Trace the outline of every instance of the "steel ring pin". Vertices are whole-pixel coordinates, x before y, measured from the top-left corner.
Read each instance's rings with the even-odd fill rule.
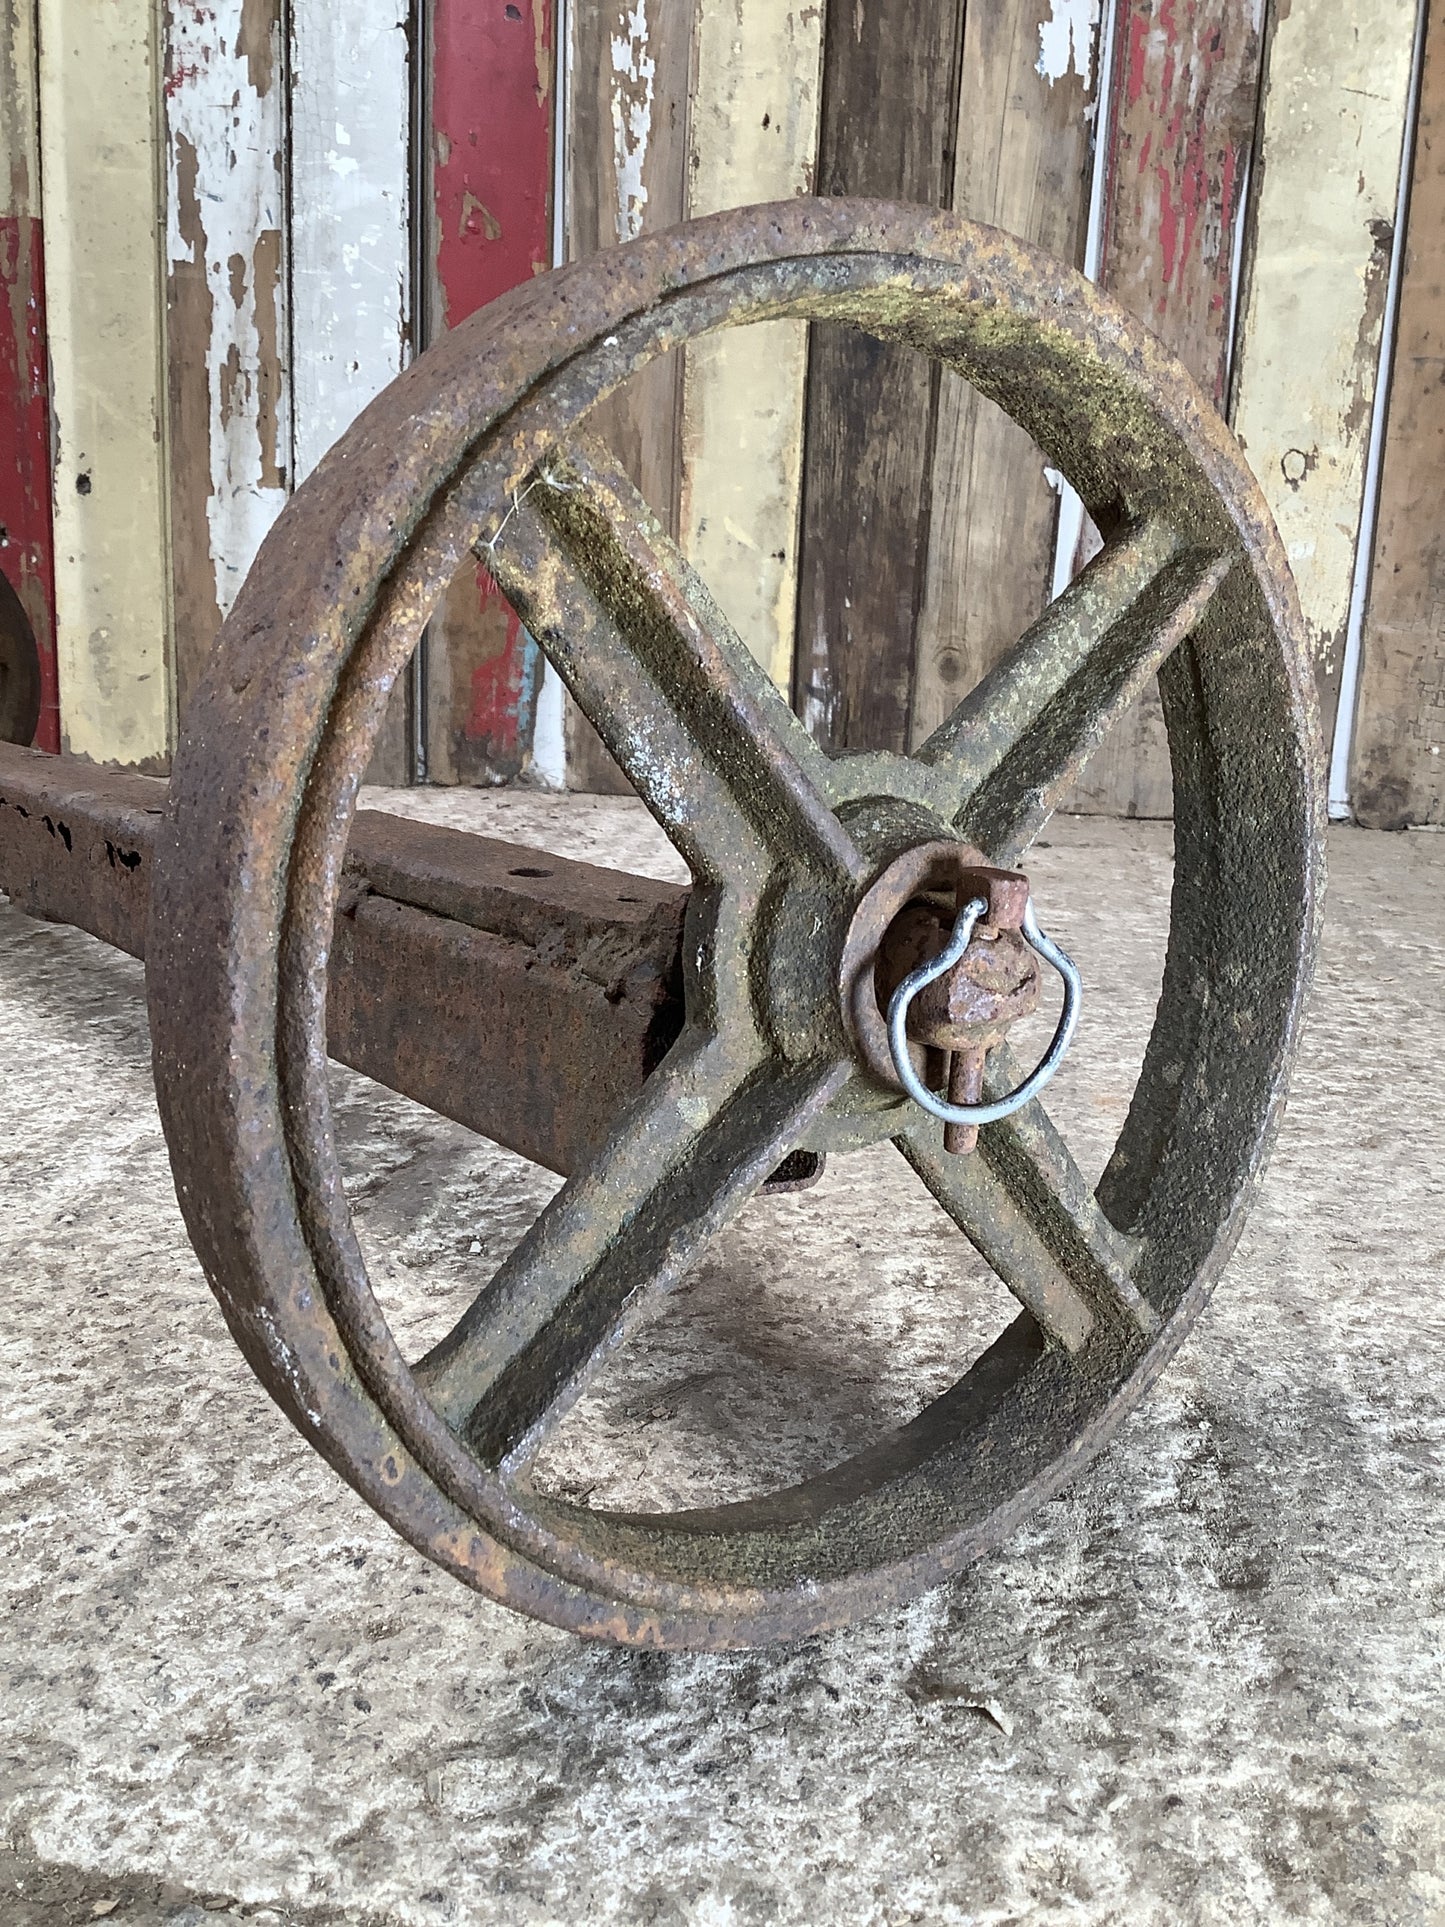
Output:
[[[896,1073],[909,1096],[932,1115],[950,1124],[981,1126],[1009,1117],[1031,1101],[1051,1081],[1069,1048],[1077,1025],[1082,993],[1081,974],[1071,958],[1039,928],[1031,898],[1026,907],[1020,928],[1029,946],[1055,968],[1064,983],[1064,1003],[1053,1038],[1042,1060],[1014,1091],[994,1101],[970,1105],[953,1105],[933,1092],[918,1078],[909,1051],[906,1023],[909,1008],[919,991],[957,965],[964,955],[979,919],[985,915],[988,905],[982,897],[971,898],[958,913],[949,942],[939,955],[918,968],[901,982],[890,1000],[887,1017],[890,1052]]]

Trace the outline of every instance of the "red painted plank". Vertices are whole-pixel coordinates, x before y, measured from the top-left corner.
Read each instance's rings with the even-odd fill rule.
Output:
[[[443,325],[452,327],[490,300],[550,266],[551,218],[553,31],[551,0],[436,0],[433,33],[432,143],[437,272]]]
[[[1259,0],[1118,0],[1099,281],[1170,346],[1221,412],[1228,397],[1233,325],[1231,286],[1255,129],[1262,58]],[[1099,750],[1074,793],[1070,807],[1110,815],[1166,817],[1172,809],[1172,785],[1161,702],[1152,685]],[[1089,523],[1074,559],[1077,568],[1097,549],[1097,534]]]
[[[1262,50],[1257,0],[1122,0],[1118,18],[1101,281],[1170,344],[1219,407],[1225,402],[1229,373],[1231,277],[1255,123]]]
[[[431,140],[436,320],[447,328],[550,265],[554,56],[553,0],[434,0]],[[485,571],[478,570],[475,589],[467,579],[455,585],[433,630],[432,681],[438,685],[430,757],[434,776],[460,782],[493,782],[521,773],[530,752],[532,719],[541,666],[538,650]]]
[[[44,310],[43,260],[40,222],[27,214],[0,215],[0,293],[4,306],[4,324],[0,328],[0,566],[22,603],[35,634],[41,662],[42,706],[35,746],[54,752],[60,748],[54,612],[55,600],[51,512],[50,417]]]

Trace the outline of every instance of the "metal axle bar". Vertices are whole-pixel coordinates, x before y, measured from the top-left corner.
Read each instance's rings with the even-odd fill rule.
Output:
[[[634,1097],[682,1027],[680,950],[687,889],[539,853],[535,849],[364,810],[355,819],[331,950],[327,1045],[333,1058],[561,1175],[569,1174],[605,1139],[621,1107]],[[0,888],[26,914],[77,926],[136,957],[144,957],[154,845],[166,812],[167,784],[0,743]]]

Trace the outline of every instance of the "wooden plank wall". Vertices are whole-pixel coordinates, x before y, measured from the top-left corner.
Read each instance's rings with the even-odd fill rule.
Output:
[[[41,665],[41,715],[34,742],[48,751],[59,748],[59,717],[56,676],[50,458],[50,397],[46,338],[39,158],[35,0],[0,0],[0,318],[0,487],[0,567],[34,634]]]
[[[432,280],[426,301],[430,334],[455,325],[488,300],[551,266],[555,40],[552,0],[433,0],[431,43],[425,253]],[[479,563],[459,575],[429,627],[427,639],[427,768],[432,782],[489,784],[514,778],[527,770],[542,666],[539,651]]]
[[[40,119],[48,336],[52,381],[57,658],[63,746],[75,753],[152,770],[166,764],[173,708],[167,651],[170,588],[164,471],[163,320],[157,241],[162,188],[156,120],[159,96],[154,12],[148,0],[40,0]]]
[[[0,393],[17,458],[0,481],[1,564],[16,581],[44,647],[54,634],[45,739],[102,759],[158,768],[215,630],[278,507],[367,398],[405,363],[415,332],[441,329],[553,258],[558,71],[553,0],[425,0],[430,34],[417,34],[417,1],[185,0],[0,0],[5,89],[0,257],[9,304]],[[1114,60],[1093,246],[1101,281],[1161,333],[1235,422],[1278,520],[1299,581],[1329,724],[1355,568],[1416,0],[1112,0]],[[741,633],[829,747],[902,746],[929,732],[1038,611],[1049,592],[1057,504],[1036,449],[959,380],[848,332],[793,326],[718,338],[647,372],[597,423],[722,597]],[[896,0],[606,0],[572,9],[564,247],[574,257],[711,209],[806,191],[868,193],[949,205],[1082,263],[1089,227],[1100,8],[1093,0],[918,0],[900,34]],[[1361,812],[1375,822],[1439,816],[1437,574],[1418,522],[1434,495],[1432,244],[1422,228],[1408,251],[1374,581],[1366,616],[1355,772]],[[543,665],[486,576],[468,571],[433,623],[424,736],[434,779],[488,783],[528,774]],[[1170,790],[1157,699],[1121,725],[1072,801],[1083,809],[1165,814]],[[430,139],[417,209],[408,156],[411,45],[426,45]],[[614,787],[617,773],[576,716],[567,721],[569,782]],[[1415,219],[1433,207],[1434,98],[1428,86]],[[404,773],[406,729],[398,708],[385,774]],[[48,437],[39,304],[50,294]],[[45,221],[34,204],[38,118]],[[414,304],[410,260],[426,264]]]
[[[1440,510],[1445,491],[1445,3],[1433,0],[1426,31],[1396,341],[1369,592],[1362,638],[1362,660],[1351,769],[1351,799],[1357,820],[1368,827],[1391,829],[1445,823],[1445,523]]]

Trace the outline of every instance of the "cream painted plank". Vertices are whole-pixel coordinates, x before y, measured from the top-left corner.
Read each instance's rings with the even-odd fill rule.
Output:
[[[1234,392],[1233,423],[1275,517],[1294,572],[1321,688],[1327,736],[1333,713],[1349,609],[1390,257],[1415,24],[1415,0],[1374,0],[1345,8],[1335,0],[1294,0],[1276,13],[1268,55],[1261,160]]]
[[[369,0],[366,6],[338,8],[332,0],[293,0],[291,99],[291,271],[293,440],[296,482],[301,482],[376,393],[398,374],[409,352],[409,89],[407,0]]]
[[[160,185],[154,12],[146,0],[40,0],[40,94],[45,261],[56,439],[55,508],[57,633],[63,745],[73,753],[129,766],[159,768],[168,754],[171,708],[168,650],[167,536],[162,483],[162,314],[159,249]]]
[[[791,687],[807,344],[806,323],[776,322],[708,338],[687,350],[681,431],[680,526],[683,547],[750,648],[784,691]],[[816,161],[823,8],[790,0],[697,0],[689,152],[690,216],[811,192]]]
[[[180,713],[264,536],[286,500],[292,476],[283,149],[286,126],[286,82],[280,0],[214,0],[202,9],[182,0],[166,5],[167,347],[176,678]]]

